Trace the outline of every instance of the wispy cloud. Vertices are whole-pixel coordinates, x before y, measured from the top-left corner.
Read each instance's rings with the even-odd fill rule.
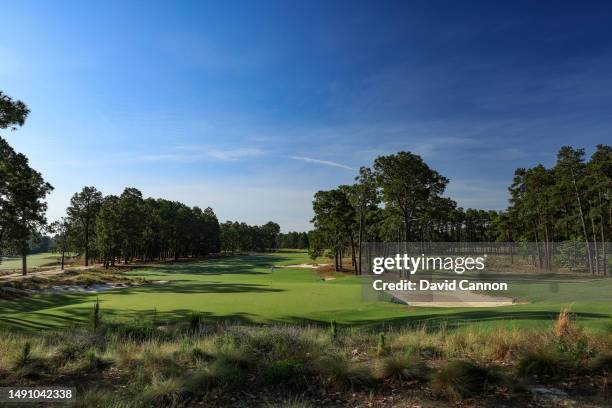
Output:
[[[208,155],[214,158],[225,161],[232,161],[237,160],[242,158],[258,156],[262,155],[266,152],[258,148],[239,148],[237,149],[211,149],[207,151]]]
[[[349,170],[356,170],[358,169],[336,162],[332,161],[306,157],[300,156],[290,156],[290,158],[294,160],[298,160],[310,163],[320,164],[335,167],[341,168]]]
[[[181,146],[176,149],[182,151],[178,153],[144,154],[134,158],[141,161],[153,161],[184,162],[186,163],[199,161],[207,159],[214,159],[222,161],[235,161],[246,158],[264,155],[265,153],[262,149],[256,148],[240,148],[230,149],[192,146],[192,147]],[[191,152],[186,151],[191,149]]]

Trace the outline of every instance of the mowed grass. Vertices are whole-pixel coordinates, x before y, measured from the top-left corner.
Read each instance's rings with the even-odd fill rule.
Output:
[[[59,265],[60,261],[60,254],[49,252],[34,254],[27,256],[27,265],[29,269],[46,266],[50,266]],[[22,258],[14,258],[16,259],[4,260],[0,261],[0,272],[4,273],[13,271],[20,272],[22,267]]]
[[[322,280],[312,269],[294,268],[272,268],[273,266],[299,264],[308,261],[305,252],[285,251],[277,253],[253,256],[222,257],[200,261],[178,263],[133,270],[129,274],[142,277],[149,281],[168,281],[143,286],[98,293],[103,317],[111,320],[134,319],[186,319],[193,311],[200,312],[207,321],[231,321],[237,323],[287,323],[328,324],[333,319],[341,325],[378,326],[403,326],[407,325],[458,328],[475,325],[483,330],[502,328],[550,328],[563,306],[568,306],[586,328],[592,330],[603,330],[609,328],[612,311],[612,279],[568,279],[539,283],[517,279],[510,284],[510,295],[525,299],[531,303],[495,308],[416,308],[393,303],[385,299],[378,300],[362,294],[363,279],[344,275],[332,280]],[[50,294],[0,301],[0,327],[33,330],[83,324],[90,319],[95,294],[76,293],[72,294]]]

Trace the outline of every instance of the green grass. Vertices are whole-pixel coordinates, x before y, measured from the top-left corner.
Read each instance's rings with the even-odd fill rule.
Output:
[[[52,266],[59,265],[61,255],[57,253],[46,252],[44,253],[32,254],[27,257],[27,263],[28,269],[36,268],[46,266]],[[4,260],[0,263],[0,272],[9,272],[15,270],[15,272],[21,272],[22,262],[21,258],[14,258],[16,259]]]
[[[612,279],[564,279],[552,289],[550,283],[535,283],[518,280],[510,285],[511,295],[526,299],[532,303],[496,308],[414,308],[362,296],[362,279],[350,276],[341,276],[334,280],[324,281],[310,269],[288,268],[270,268],[274,265],[288,265],[309,262],[304,252],[285,251],[277,253],[255,256],[226,257],[134,270],[127,273],[153,281],[169,281],[164,284],[155,284],[99,293],[102,316],[106,319],[130,319],[143,317],[150,319],[155,308],[156,319],[186,319],[194,312],[201,313],[203,321],[229,320],[240,323],[266,323],[277,322],[323,324],[328,325],[331,320],[336,320],[339,325],[386,326],[408,324],[453,327],[461,327],[468,323],[475,323],[484,330],[499,328],[529,328],[550,327],[562,307],[566,304],[588,330],[602,330],[609,326],[612,310],[612,305],[607,300],[612,292]],[[0,301],[0,328],[43,329],[84,323],[90,319],[96,294],[67,294],[38,295],[27,298]]]

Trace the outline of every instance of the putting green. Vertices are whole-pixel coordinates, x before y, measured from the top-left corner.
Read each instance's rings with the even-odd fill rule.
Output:
[[[334,280],[322,280],[312,269],[298,268],[270,268],[274,266],[300,264],[308,261],[305,252],[285,251],[278,253],[253,256],[228,257],[164,265],[131,271],[131,275],[144,277],[150,281],[166,281],[142,286],[103,292],[98,295],[104,317],[108,319],[151,319],[154,313],[160,319],[183,319],[194,311],[202,312],[206,319],[213,321],[226,320],[247,323],[267,323],[276,322],[326,324],[333,319],[341,324],[374,326],[412,324],[445,325],[452,327],[476,324],[484,329],[500,327],[543,327],[551,324],[562,307],[567,305],[589,329],[601,330],[608,326],[612,312],[612,279],[563,280],[556,283],[534,283],[518,279],[510,285],[510,295],[522,298],[531,303],[495,308],[416,308],[375,299],[364,300],[362,296],[362,279],[338,274]],[[43,294],[20,299],[0,301],[0,327],[35,330],[82,324],[88,321],[96,295],[84,293],[66,294]]]

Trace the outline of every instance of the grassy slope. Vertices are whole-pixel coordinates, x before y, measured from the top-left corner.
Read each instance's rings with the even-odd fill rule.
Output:
[[[271,265],[285,265],[306,262],[305,253],[285,252],[278,254],[225,258],[136,270],[130,273],[152,280],[166,280],[170,283],[100,293],[99,297],[104,315],[108,318],[133,318],[142,315],[151,316],[154,307],[159,318],[183,318],[194,310],[202,312],[211,320],[226,319],[242,322],[257,322],[326,323],[333,319],[343,324],[375,325],[400,324],[410,322],[459,326],[469,323],[481,322],[483,329],[499,327],[540,327],[551,323],[563,305],[568,305],[589,328],[600,329],[609,323],[612,307],[608,300],[612,291],[612,279],[563,282],[551,290],[550,284],[516,283],[511,285],[513,295],[528,299],[534,303],[500,308],[413,308],[388,302],[362,301],[361,284],[358,278],[348,276],[324,282],[310,270],[286,268],[270,270]],[[80,323],[89,317],[95,294],[67,294],[63,295],[42,295],[11,301],[0,301],[0,327],[7,327],[36,329]]]
[[[27,257],[27,263],[29,269],[37,267],[46,266],[59,265],[59,261],[60,255],[56,253],[46,252],[47,253],[32,254]],[[21,269],[22,265],[22,261],[19,257],[19,259],[14,259],[2,261],[0,264],[0,271],[9,271],[16,270],[18,273]]]

